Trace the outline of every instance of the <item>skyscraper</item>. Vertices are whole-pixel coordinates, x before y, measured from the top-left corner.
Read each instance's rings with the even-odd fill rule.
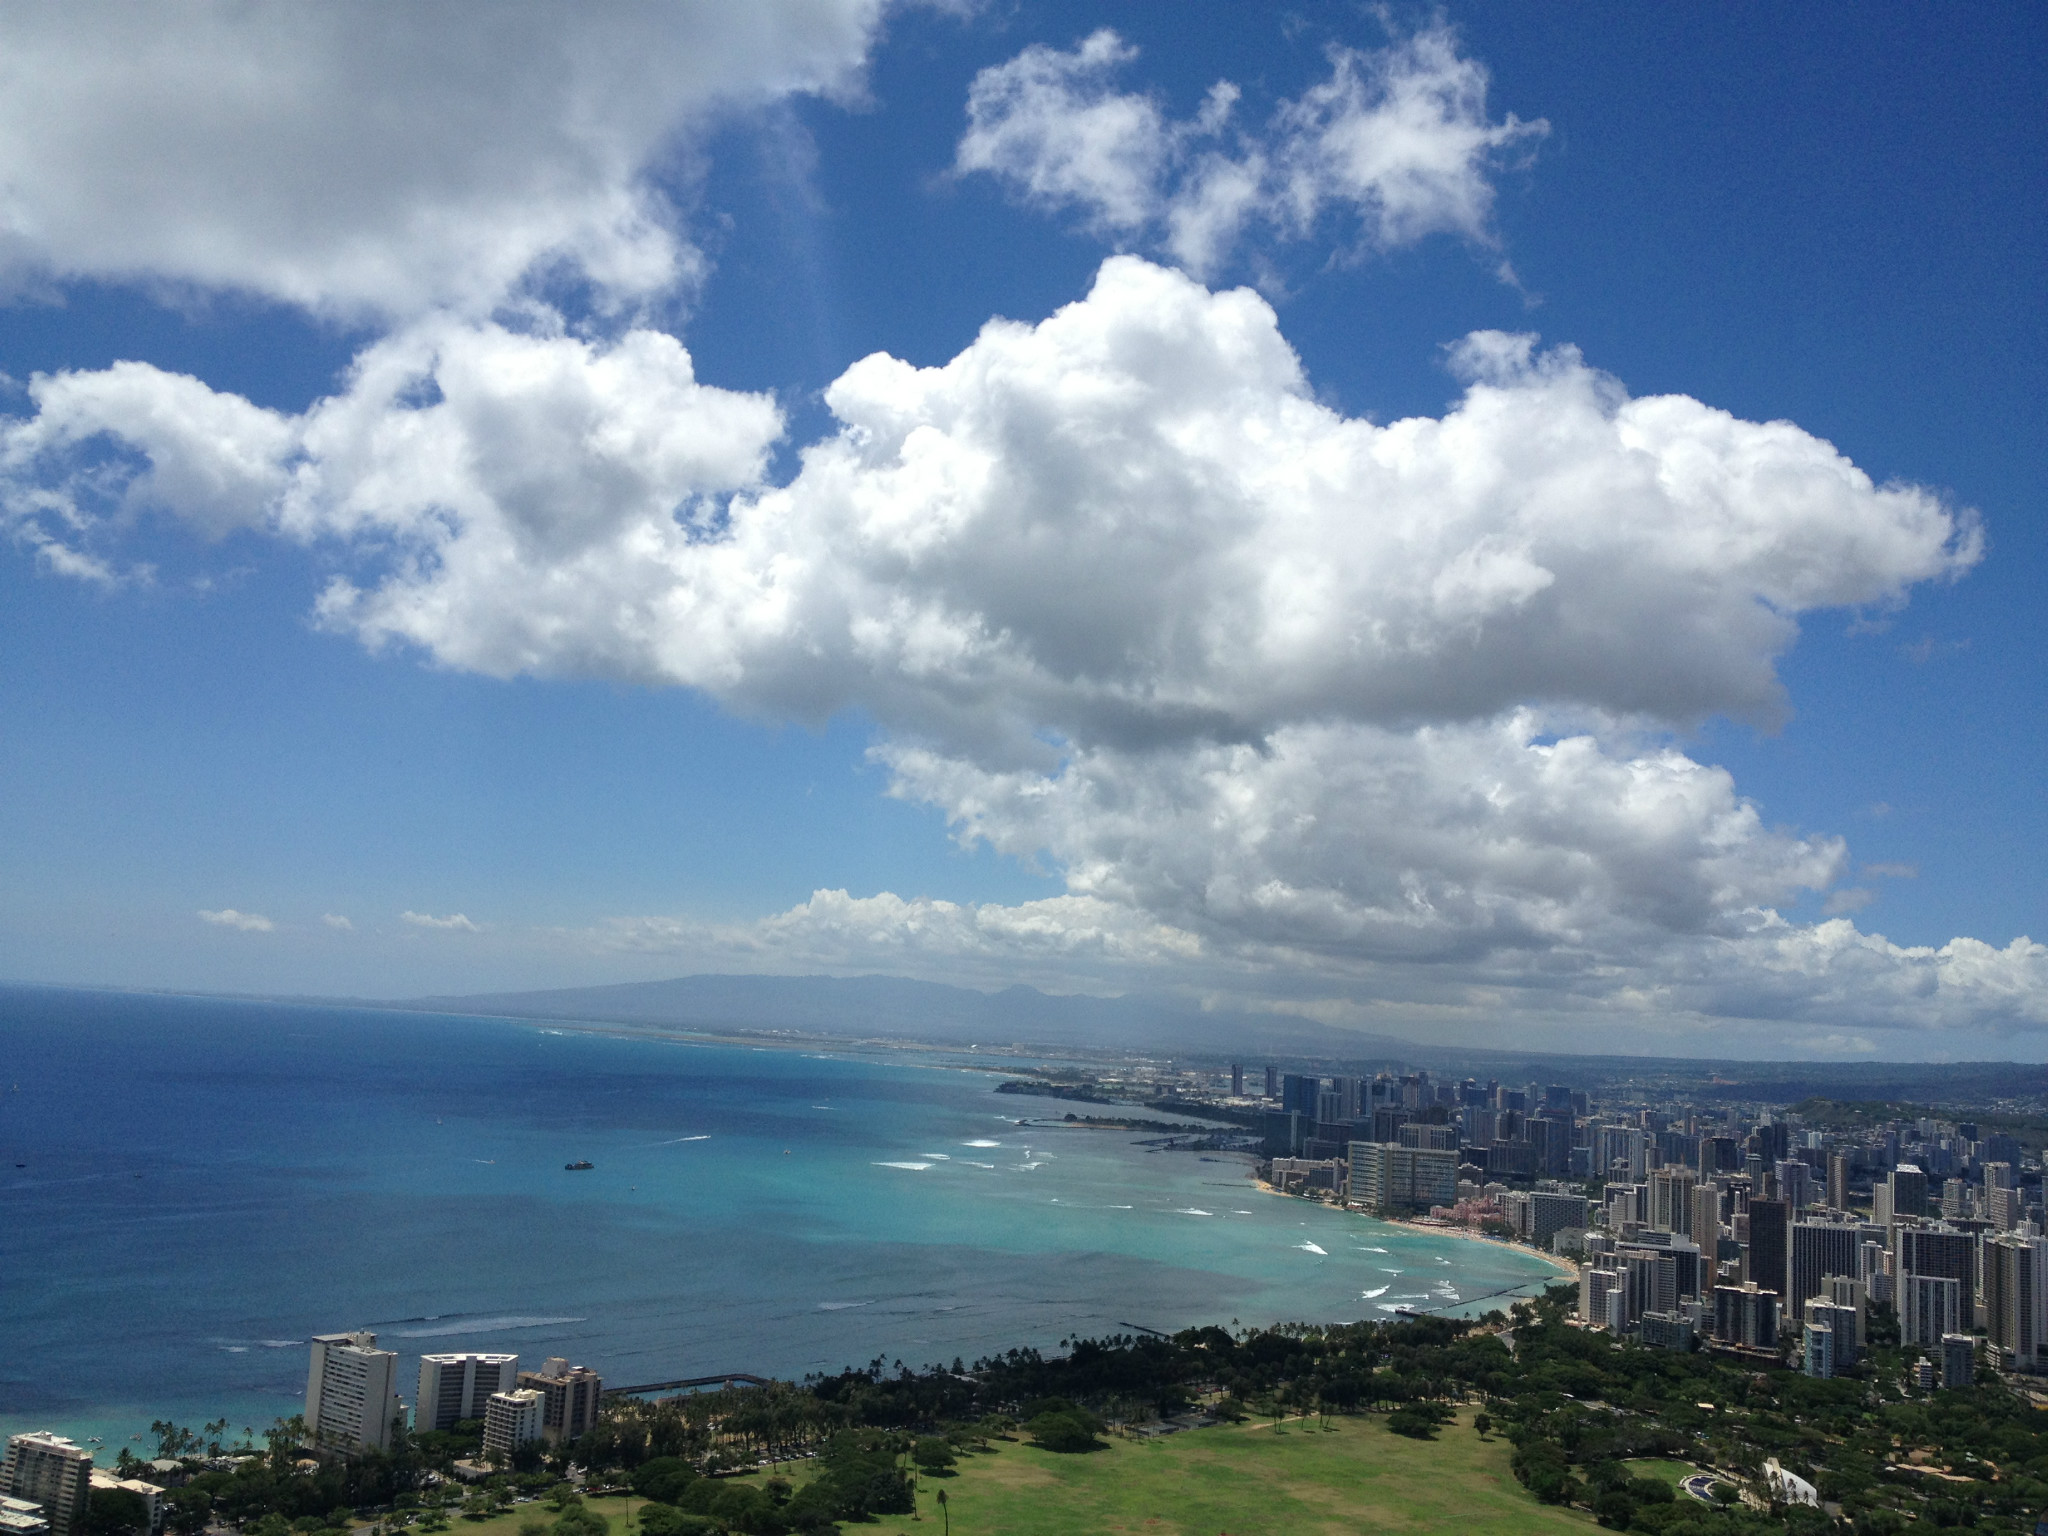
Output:
[[[88,1503],[93,1466],[91,1454],[68,1439],[44,1431],[15,1435],[8,1440],[4,1461],[0,1461],[0,1493],[41,1506],[51,1536],[71,1536],[82,1527]]]
[[[2002,1236],[1986,1241],[1983,1251],[1984,1296],[1988,1339],[2000,1363],[2011,1369],[2033,1371],[2041,1366],[2048,1334],[2048,1239]]]
[[[1783,1297],[1788,1310],[1797,1312],[1809,1298],[1824,1293],[1823,1278],[1831,1276],[1858,1277],[1861,1245],[1865,1237],[1865,1229],[1857,1224],[1799,1221],[1790,1227],[1789,1289]]]
[[[394,1424],[403,1411],[396,1393],[397,1354],[377,1349],[374,1333],[359,1331],[315,1337],[312,1341],[304,1416],[314,1446],[324,1452],[348,1456],[390,1449]]]
[[[1788,1212],[1784,1201],[1750,1199],[1747,1208],[1749,1234],[1746,1277],[1763,1289],[1776,1293],[1782,1298],[1788,1285]]]
[[[1722,1191],[1715,1183],[1705,1183],[1695,1187],[1692,1198],[1692,1217],[1689,1234],[1711,1261],[1716,1253],[1716,1248],[1721,1232]]]
[[[414,1422],[417,1431],[449,1431],[458,1422],[485,1418],[485,1405],[493,1394],[512,1390],[518,1370],[518,1355],[509,1354],[448,1353],[424,1355],[421,1359]]]
[[[1944,1335],[1955,1332],[1964,1325],[1963,1307],[1967,1296],[1956,1279],[1946,1276],[1905,1274],[1898,1278],[1898,1312],[1902,1343],[1929,1348],[1936,1347]]]
[[[1233,1063],[1230,1068],[1231,1078],[1231,1087],[1230,1091],[1233,1098],[1239,1098],[1243,1097],[1244,1071],[1242,1064]]]
[[[1837,1152],[1829,1155],[1827,1165],[1827,1204],[1830,1209],[1845,1213],[1848,1209],[1848,1196],[1850,1159],[1846,1153]]]
[[[1889,1194],[1889,1215],[1892,1220],[1905,1216],[1924,1217],[1927,1213],[1928,1180],[1924,1171],[1914,1164],[1901,1164],[1887,1176],[1885,1183]]]
[[[1907,1277],[1917,1275],[1942,1276],[1957,1280],[1967,1307],[1972,1302],[1977,1288],[1976,1258],[1977,1240],[1973,1233],[1941,1225],[1897,1228],[1895,1269],[1902,1288]],[[1962,1319],[1966,1327],[1971,1320],[1967,1310]]]
[[[1693,1221],[1692,1198],[1697,1183],[1692,1170],[1682,1167],[1668,1167],[1653,1171],[1649,1177],[1650,1225],[1657,1230],[1690,1235]]]

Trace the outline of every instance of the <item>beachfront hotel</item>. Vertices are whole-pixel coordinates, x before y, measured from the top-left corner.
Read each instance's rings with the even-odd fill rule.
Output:
[[[494,1395],[512,1390],[519,1370],[517,1354],[474,1353],[440,1353],[421,1356],[414,1419],[415,1431],[449,1431],[460,1421],[486,1418],[485,1406]]]
[[[0,1495],[39,1506],[50,1536],[71,1536],[82,1528],[89,1498],[93,1465],[91,1453],[67,1439],[47,1432],[29,1432],[9,1438],[4,1460],[0,1462]]]
[[[375,1333],[360,1331],[319,1336],[312,1340],[304,1415],[310,1439],[318,1452],[345,1456],[390,1451],[394,1425],[402,1421],[404,1409],[396,1393],[397,1354],[376,1348]]]

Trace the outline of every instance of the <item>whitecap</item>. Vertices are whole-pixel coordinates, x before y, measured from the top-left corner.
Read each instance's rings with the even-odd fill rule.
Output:
[[[961,1143],[965,1146],[982,1149],[998,1148],[1003,1145],[999,1141],[988,1139],[976,1139]]]
[[[688,1135],[646,1145],[655,1147],[702,1141],[711,1139],[708,1133]]]
[[[951,1160],[948,1154],[941,1154],[925,1151],[918,1154],[921,1158],[928,1159],[934,1161],[942,1161]]]
[[[1373,1300],[1385,1294],[1391,1286],[1383,1285],[1374,1289],[1366,1290],[1361,1293],[1362,1299]]]
[[[1404,1304],[1399,1302],[1392,1303],[1384,1302],[1375,1303],[1376,1309],[1392,1313],[1402,1311]]]
[[[1214,1214],[1212,1212],[1198,1208],[1188,1207],[1190,1208],[1178,1208],[1175,1213],[1206,1217]]]
[[[1361,1248],[1360,1251],[1370,1252],[1384,1254],[1388,1253],[1388,1250],[1382,1247],[1366,1246]]]
[[[247,1346],[228,1345],[223,1347],[226,1352],[237,1353],[243,1353],[248,1352]]]
[[[1305,1240],[1295,1246],[1300,1249],[1318,1255],[1327,1256],[1327,1251],[1312,1241]]]
[[[994,1171],[997,1165],[969,1160],[964,1160],[966,1165]]]
[[[496,1316],[452,1321],[437,1321],[437,1326],[425,1328],[379,1330],[396,1337],[411,1339],[470,1335],[581,1323],[589,1319],[582,1317],[551,1316]]]
[[[1125,1210],[1131,1210],[1135,1207],[1131,1205],[1111,1205],[1108,1209]]]
[[[900,1161],[879,1161],[873,1165],[911,1171],[925,1171],[934,1165],[928,1162],[902,1160]]]
[[[817,1305],[820,1310],[834,1311],[851,1309],[863,1307],[873,1304],[871,1300],[860,1301],[840,1301],[822,1302]]]

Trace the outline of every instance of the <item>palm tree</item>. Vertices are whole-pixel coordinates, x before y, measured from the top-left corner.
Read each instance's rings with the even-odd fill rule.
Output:
[[[936,1500],[945,1519],[944,1536],[950,1536],[950,1515],[948,1505],[949,1501],[946,1491],[942,1489],[936,1493]]]

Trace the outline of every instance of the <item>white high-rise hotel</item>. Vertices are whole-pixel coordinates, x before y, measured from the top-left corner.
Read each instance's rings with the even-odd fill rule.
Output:
[[[414,1421],[415,1431],[448,1431],[459,1421],[485,1419],[487,1403],[494,1394],[513,1391],[518,1371],[518,1356],[510,1354],[428,1354],[421,1357]]]
[[[91,1454],[68,1439],[46,1432],[13,1435],[7,1442],[4,1461],[0,1461],[0,1494],[39,1506],[51,1536],[69,1536],[82,1525],[88,1504],[93,1463]]]
[[[361,1331],[315,1337],[312,1342],[304,1419],[315,1448],[344,1456],[391,1449],[394,1425],[402,1421],[403,1407],[396,1393],[397,1354],[377,1349],[374,1333]]]

